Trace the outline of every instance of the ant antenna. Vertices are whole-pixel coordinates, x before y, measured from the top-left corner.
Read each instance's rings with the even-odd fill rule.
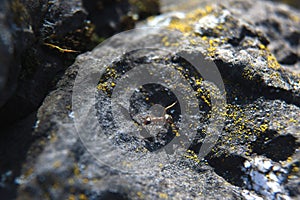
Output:
[[[175,102],[165,108],[164,112],[164,116],[166,114],[167,110],[171,108],[176,105],[177,101],[175,101]]]
[[[171,108],[175,105],[176,105],[177,101],[174,102],[174,103],[166,107],[165,110],[166,111]]]

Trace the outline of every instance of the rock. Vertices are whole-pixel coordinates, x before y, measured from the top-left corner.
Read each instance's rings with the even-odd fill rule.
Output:
[[[32,113],[31,115],[15,124],[11,127],[5,129],[1,129],[0,141],[0,158],[2,162],[0,166],[1,178],[0,191],[2,198],[7,199],[16,199],[16,190],[18,185],[15,179],[20,175],[21,171],[21,167],[26,159],[27,151],[36,139],[32,134],[32,124],[34,124],[36,120],[36,113]],[[20,134],[20,130],[22,130],[22,134]]]
[[[83,1],[79,0],[65,1],[51,1],[45,0],[37,2],[29,0],[14,0],[9,3],[8,13],[5,19],[3,17],[3,31],[1,37],[7,40],[2,45],[10,45],[8,50],[15,55],[12,59],[12,55],[5,56],[1,61],[6,67],[2,74],[7,74],[3,79],[8,81],[3,92],[0,104],[0,117],[1,121],[0,126],[5,126],[18,120],[37,110],[49,90],[53,89],[57,81],[64,72],[65,69],[74,62],[75,58],[79,53],[83,53],[93,48],[106,37],[108,37],[118,32],[133,28],[138,19],[142,19],[152,14],[157,14],[159,10],[159,5],[157,1],[150,1],[146,0],[137,2],[133,0],[129,2],[109,1]],[[9,67],[9,60],[15,60]],[[146,12],[146,7],[150,9]],[[10,52],[2,52],[7,54]]]
[[[150,14],[154,14],[158,12],[158,3],[155,1],[140,1],[143,3],[138,3],[134,1],[127,3],[130,6],[122,10],[122,14],[116,19],[114,13],[109,11],[118,9],[119,2],[108,2],[109,6],[107,6],[99,12],[101,16],[107,20],[93,24],[90,20],[92,15],[86,7],[86,1],[77,0],[65,1],[53,1],[43,0],[39,1],[25,0],[14,0],[10,1],[0,1],[0,50],[1,54],[0,61],[0,100],[1,154],[0,175],[6,177],[5,174],[9,171],[11,176],[2,183],[7,185],[0,189],[5,199],[6,195],[15,196],[15,187],[14,178],[19,175],[22,162],[27,151],[30,145],[36,138],[31,133],[34,127],[36,126],[34,117],[39,107],[50,90],[54,89],[57,82],[64,73],[65,69],[73,63],[77,55],[92,49],[101,41],[106,37],[111,35],[97,35],[94,30],[99,28],[106,33],[111,34],[128,29],[127,25],[133,25],[138,19],[126,21],[127,15],[134,15],[141,14],[140,18],[144,18]],[[122,27],[111,33],[111,29],[105,26],[108,21],[113,21],[116,20],[118,26],[122,20]],[[146,12],[138,6],[146,7],[151,6],[151,12]],[[14,156],[7,156],[7,152],[11,152]]]
[[[0,26],[1,31],[0,36],[0,44],[1,58],[0,63],[1,67],[0,72],[0,107],[3,105],[10,96],[12,92],[12,88],[15,86],[7,87],[7,85],[14,85],[11,83],[14,83],[16,78],[14,75],[10,75],[10,79],[8,79],[9,75],[8,74],[12,74],[9,69],[12,68],[11,70],[18,70],[13,65],[13,58],[14,48],[12,38],[12,33],[11,28],[9,24],[9,20],[7,16],[6,10],[8,6],[6,1],[1,1],[0,8],[1,15],[0,16]]]
[[[83,4],[89,14],[89,18],[90,18],[93,24],[95,24],[97,34],[104,37],[108,37],[116,33],[134,28],[136,21],[144,19],[149,16],[159,14],[159,0],[144,0],[138,1],[134,0],[124,1],[112,0],[114,1],[104,0],[99,0],[93,1],[83,0]]]
[[[5,81],[2,86],[0,93],[0,99],[1,154],[1,160],[0,171],[1,175],[9,171],[11,172],[11,177],[5,181],[5,186],[0,188],[4,197],[9,199],[15,196],[16,185],[13,179],[20,174],[20,169],[26,153],[28,149],[35,137],[31,135],[35,121],[35,113],[50,89],[52,89],[60,76],[68,65],[72,64],[75,57],[80,51],[84,52],[90,48],[92,42],[91,38],[92,30],[86,19],[87,15],[85,10],[82,7],[80,1],[46,1],[14,0],[7,2],[5,9],[0,2],[3,9],[4,21],[1,20],[1,38],[6,39],[4,53],[0,59],[1,65],[1,70],[4,69],[3,77]],[[64,52],[58,47],[78,51],[78,52]],[[2,45],[0,50],[3,51]]]
[[[286,68],[299,73],[300,66],[299,61],[299,49],[300,33],[299,16],[294,14],[297,10],[294,12],[290,12],[291,8],[286,5],[280,5],[276,6],[260,3],[249,5],[247,9],[235,9],[235,7],[242,7],[236,4],[231,8],[232,12],[237,11],[236,14],[253,24],[262,32],[267,35],[270,43],[268,47],[275,56],[280,64]]]
[[[248,189],[253,190],[264,196],[265,196],[271,199],[278,199],[279,197],[287,199],[291,199],[285,194],[289,194],[288,193],[285,188],[285,181],[288,179],[287,174],[289,166],[293,166],[293,163],[289,163],[283,164],[278,170],[274,171],[269,168],[274,165],[271,160],[261,157],[254,157],[254,160],[250,163],[251,167],[243,168],[243,171],[245,171],[245,179],[244,177],[245,184]]]
[[[299,167],[299,153],[300,75],[277,62],[275,51],[272,47],[274,39],[269,36],[268,30],[263,23],[251,23],[241,17],[240,13],[245,13],[249,16],[255,15],[267,7],[273,10],[282,8],[271,2],[257,1],[252,5],[262,5],[254,8],[247,2],[229,1],[234,7],[211,5],[191,11],[164,14],[153,19],[149,23],[161,28],[146,28],[121,34],[96,48],[91,52],[78,56],[75,63],[68,69],[54,91],[49,94],[38,111],[38,125],[35,130],[34,135],[39,137],[28,152],[22,175],[17,180],[19,186],[18,199],[39,199],[43,198],[58,199],[188,199],[260,199],[299,198],[300,194],[296,187],[300,184]],[[191,143],[183,156],[178,156],[172,148],[160,154],[158,150],[178,136],[176,127],[185,116],[180,110],[183,105],[172,92],[161,86],[151,85],[136,89],[130,99],[130,118],[137,117],[134,124],[140,125],[145,121],[135,114],[141,112],[151,113],[151,103],[165,107],[172,106],[166,113],[172,116],[172,122],[161,130],[156,136],[150,135],[146,139],[128,134],[135,126],[124,120],[119,120],[122,115],[122,108],[116,105],[124,103],[123,93],[114,93],[122,76],[135,80],[144,79],[139,73],[123,75],[134,69],[142,69],[147,65],[154,66],[168,79],[168,69],[177,69],[183,76],[172,75],[177,80],[184,76],[194,92],[186,93],[186,97],[195,94],[199,111],[187,121],[192,122],[202,122],[198,127],[191,126],[190,131],[197,130],[197,134],[191,140],[185,132],[186,141]],[[207,65],[213,61],[217,66],[223,78],[226,91],[226,111],[220,109],[215,115],[211,98],[223,96],[215,92],[215,86],[210,87],[208,92],[207,87],[213,83],[213,79],[203,80],[201,75],[191,66],[194,62],[189,62],[182,57],[187,54],[194,61],[203,54]],[[207,132],[208,120],[216,116],[224,116],[225,122],[218,140],[212,151],[201,160],[197,157]],[[116,146],[125,149],[124,154],[108,150]],[[290,9],[289,16],[299,17],[298,13]],[[298,24],[290,22],[290,30],[297,29]],[[98,72],[105,68],[104,76],[100,78]],[[185,90],[184,84],[177,84],[179,90]],[[121,165],[106,166],[103,161]],[[286,42],[285,38],[277,37],[281,44]],[[93,88],[85,86],[96,80]],[[124,48],[137,50],[124,53]],[[110,106],[116,96],[120,99]],[[80,138],[83,133],[77,130],[89,133]],[[84,95],[75,95],[80,90]],[[99,131],[100,125],[105,132]],[[255,21],[261,21],[258,15]],[[290,45],[292,52],[296,48]],[[151,68],[145,68],[152,73]],[[110,138],[109,142],[104,138]]]
[[[70,49],[78,51],[86,51],[91,42],[88,33],[88,24],[85,20],[87,16],[86,12],[82,7],[80,1],[69,1],[63,2],[49,1],[38,1],[40,2],[21,0],[15,0],[10,2],[7,16],[11,31],[13,44],[14,62],[12,66],[8,66],[10,74],[8,74],[6,88],[11,91],[9,98],[0,109],[1,127],[5,126],[25,117],[36,110],[49,90],[52,88],[56,78],[58,78],[67,65],[72,63],[72,59],[74,59],[76,52],[67,53],[59,50],[59,48]],[[84,47],[79,44],[84,44]]]
[[[232,3],[229,2],[231,1],[221,2],[226,5],[227,9],[234,13],[237,17],[241,18],[249,23],[254,25],[259,31],[267,35],[270,43],[268,46],[269,50],[275,55],[278,61],[282,66],[293,70],[297,73],[299,73],[299,16],[296,14],[298,11],[283,4],[276,4],[276,6],[262,2],[253,3],[249,2],[247,3],[243,1]],[[162,0],[162,11],[174,11],[190,10],[198,6],[203,6],[203,3],[196,1],[189,1],[189,3],[184,2],[179,2],[175,0]],[[286,3],[293,5],[297,5],[297,1],[283,1]],[[294,10],[295,12],[290,13],[290,10]]]
[[[292,6],[296,8],[300,8],[299,2],[296,0],[285,0],[283,1],[279,0],[277,1],[282,2]]]

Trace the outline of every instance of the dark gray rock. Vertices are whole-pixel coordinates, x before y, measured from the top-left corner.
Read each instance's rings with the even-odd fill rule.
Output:
[[[66,49],[72,49],[78,51],[86,51],[88,45],[89,39],[85,32],[83,32],[88,25],[85,21],[87,15],[85,11],[82,7],[80,1],[69,1],[63,2],[49,1],[22,1],[16,0],[9,2],[9,6],[6,10],[11,35],[14,64],[6,65],[8,73],[6,77],[7,81],[5,85],[6,90],[10,91],[3,102],[0,110],[1,126],[6,126],[11,123],[26,116],[36,110],[49,90],[53,87],[53,83],[55,83],[55,78],[59,77],[61,72],[71,63],[75,56],[75,53],[71,53],[61,52],[47,44],[57,45]],[[78,48],[78,42],[86,42],[84,47]],[[72,38],[69,36],[72,32]],[[74,34],[77,30],[77,35]]]
[[[134,28],[135,24],[138,20],[142,20],[150,16],[159,14],[160,5],[158,0],[140,0],[142,1],[130,0],[119,1],[117,0],[94,0],[96,1],[83,0],[83,5],[89,14],[89,18],[96,27],[96,33],[101,36],[108,37],[116,33]]]
[[[15,185],[14,178],[19,175],[21,166],[30,145],[36,138],[31,134],[32,130],[35,125],[35,114],[37,110],[50,90],[54,89],[57,82],[64,73],[65,69],[73,63],[77,55],[93,48],[102,40],[104,36],[109,36],[117,31],[121,31],[133,26],[137,19],[131,21],[126,19],[133,15],[140,14],[140,19],[147,16],[158,12],[158,1],[153,3],[151,12],[144,13],[142,9],[137,6],[135,1],[127,2],[128,7],[125,7],[117,18],[115,18],[119,3],[110,1],[109,6],[97,11],[105,20],[101,20],[94,24],[90,21],[92,14],[86,7],[86,1],[77,0],[65,1],[52,1],[44,0],[40,1],[24,0],[14,0],[10,1],[0,1],[0,109],[1,160],[0,169],[0,175],[4,177],[1,183],[0,192],[2,197],[9,199],[15,195]],[[112,21],[117,24],[118,28],[112,32],[110,28],[105,26]],[[99,28],[109,35],[97,35],[94,30]],[[152,3],[147,1],[143,1],[143,6]],[[5,178],[8,172],[10,178]],[[122,27],[120,27],[120,21],[122,21]],[[92,4],[92,0],[88,2]]]
[[[50,89],[55,85],[56,80],[76,56],[71,53],[62,53],[45,45],[45,43],[57,44],[61,42],[61,38],[65,39],[62,48],[73,48],[79,51],[89,49],[88,44],[91,39],[82,31],[87,24],[85,22],[86,15],[83,8],[80,9],[80,1],[68,1],[63,2],[50,1],[23,1],[15,0],[13,1],[1,1],[1,27],[0,32],[1,42],[1,55],[0,59],[1,65],[0,108],[1,159],[0,170],[1,176],[5,177],[5,174],[9,173],[10,177],[2,180],[2,185],[0,189],[1,196],[6,199],[11,199],[15,196],[16,186],[14,178],[19,176],[22,163],[24,161],[26,153],[34,138],[31,134],[35,121],[35,114],[37,109]],[[85,41],[85,46],[81,48],[77,48],[74,44]],[[72,39],[67,35],[72,32]],[[68,41],[72,41],[72,44],[68,44]],[[77,29],[77,36],[75,33]]]
[[[0,64],[1,67],[0,72],[0,107],[3,105],[10,96],[13,90],[13,86],[11,87],[7,87],[7,85],[14,85],[11,83],[15,83],[17,78],[16,76],[12,75],[8,79],[9,75],[8,76],[9,72],[11,70],[17,71],[16,67],[13,66],[14,62],[13,61],[14,46],[13,44],[12,33],[9,20],[7,17],[7,13],[6,11],[8,7],[8,3],[5,1],[1,1],[0,4],[0,24],[1,28],[0,37],[0,51],[1,55]]]
[[[2,89],[0,103],[0,117],[1,121],[0,126],[6,126],[24,117],[32,112],[36,111],[49,91],[53,88],[65,69],[73,63],[77,55],[93,48],[106,37],[121,31],[133,28],[137,20],[159,12],[159,3],[156,1],[150,1],[146,0],[138,2],[134,1],[83,1],[79,0],[65,1],[47,1],[16,0],[9,2],[1,17],[1,33],[3,57],[1,60],[3,67],[1,69],[1,85]]]
[[[223,6],[210,6],[187,13],[170,13],[159,16],[148,22],[153,25],[161,27],[157,29],[143,29],[116,36],[112,41],[97,47],[91,52],[78,56],[76,62],[68,69],[55,90],[45,99],[38,113],[38,124],[33,135],[41,137],[31,146],[24,166],[22,176],[16,180],[19,184],[18,199],[39,199],[43,198],[56,199],[183,199],[262,199],[299,198],[300,194],[297,186],[300,182],[299,169],[299,151],[300,79],[299,74],[280,65],[272,53],[271,46],[275,37],[285,44],[286,39],[280,39],[279,34],[270,38],[268,30],[263,23],[253,24],[242,18],[239,13],[245,12],[249,16],[254,15],[265,7],[275,10],[282,7],[271,3],[256,1],[252,4],[263,5],[251,11],[252,5],[238,1],[235,8]],[[196,92],[199,103],[199,111],[201,125],[186,155],[179,159],[173,154],[151,156],[157,146],[164,145],[166,138],[158,137],[149,142],[144,139],[137,139],[126,135],[129,125],[125,123],[118,127],[111,118],[109,102],[116,82],[128,70],[140,67],[150,63],[154,66],[161,64],[167,68],[173,67],[183,74]],[[180,55],[202,55],[216,63],[225,83],[227,104],[225,113],[221,111],[217,114],[225,116],[225,124],[218,141],[211,152],[202,160],[198,160],[196,156],[203,141],[204,128],[209,117],[213,117],[209,99],[214,93],[209,97],[204,85],[209,83],[196,79],[202,76],[192,70],[191,64],[180,57]],[[129,168],[136,173],[128,173],[102,164],[94,158],[95,152],[104,152],[106,148],[114,145],[129,148],[141,155],[140,159],[122,163],[124,168]],[[139,90],[132,99],[134,109],[148,109],[153,102],[165,106],[177,101],[169,92],[160,88],[152,87]],[[89,99],[81,104],[81,113],[74,104],[87,99],[73,94],[78,88],[89,94],[96,91],[84,86],[95,78],[99,81],[93,107],[89,107]],[[96,134],[95,138],[96,143],[87,144],[81,142],[88,138],[78,138],[78,113],[86,117],[85,123],[86,131]],[[131,159],[111,152],[97,155],[100,160],[127,161]],[[142,48],[146,46],[169,49],[170,53],[156,49],[140,50],[124,54],[122,48]],[[97,130],[93,117],[105,128],[107,136]],[[175,105],[172,113],[175,126],[180,116]],[[98,72],[110,63],[105,76],[100,79]],[[281,26],[290,26],[290,30],[297,30],[298,24],[292,22]],[[299,18],[299,13],[289,9],[289,15]],[[77,79],[82,73],[88,75],[81,82]],[[107,143],[104,137],[111,136],[113,144]],[[150,102],[144,101],[144,93],[149,95]],[[161,134],[167,134],[164,129]],[[93,110],[97,111],[94,117]],[[176,29],[185,34],[178,33]],[[165,74],[163,69],[159,72]],[[292,52],[294,47],[290,45]]]
[[[296,73],[299,73],[300,66],[299,61],[300,56],[299,56],[300,26],[299,16],[294,13],[300,12],[297,10],[291,11],[292,8],[282,4],[277,6],[273,6],[273,4],[265,4],[260,2],[256,4],[249,4],[246,9],[235,9],[236,7],[240,8],[244,6],[238,4],[234,4],[231,8],[231,10],[245,20],[254,25],[269,38],[270,43],[268,47],[275,56],[280,64],[288,69],[296,71]]]

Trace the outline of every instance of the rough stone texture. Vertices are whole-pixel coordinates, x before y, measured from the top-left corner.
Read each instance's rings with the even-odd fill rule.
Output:
[[[288,69],[296,71],[298,74],[300,69],[299,58],[300,24],[299,18],[293,12],[289,12],[291,8],[285,5],[281,5],[276,7],[261,3],[256,4],[249,4],[247,9],[235,9],[236,7],[240,8],[239,4],[234,4],[231,8],[232,11],[243,19],[250,22],[256,26],[256,28],[263,32],[268,38],[270,43],[268,47],[275,56],[280,64]]]
[[[227,8],[238,17],[254,25],[259,30],[265,34],[268,38],[270,43],[268,47],[270,50],[276,57],[279,63],[286,67],[299,72],[299,18],[294,13],[299,11],[291,12],[289,11],[293,8],[283,4],[278,5],[274,7],[272,4],[261,2],[254,4],[250,2],[246,3],[245,1],[236,1],[234,4],[229,1],[220,3],[225,4]],[[185,3],[174,0],[162,0],[162,10],[165,12],[188,10],[194,9],[196,7],[205,5],[206,1],[202,1],[190,0],[189,3]],[[299,5],[299,2],[295,1],[282,1],[294,5]],[[216,3],[221,1],[215,0]]]
[[[202,139],[201,132],[195,138],[187,156],[172,163],[161,165],[156,163],[161,159],[149,160],[150,165],[139,165],[135,167],[137,174],[127,174],[100,164],[86,151],[76,134],[71,98],[74,81],[80,67],[86,65],[96,72],[103,56],[115,52],[112,46],[97,47],[91,52],[79,56],[74,64],[67,71],[55,90],[45,100],[38,113],[38,125],[33,133],[39,137],[28,153],[22,176],[16,180],[19,185],[18,199],[129,199],[287,199],[300,197],[299,151],[300,125],[300,79],[297,62],[293,62],[279,50],[283,47],[288,53],[293,51],[299,61],[299,23],[300,15],[291,9],[270,3],[256,1],[252,3],[231,1],[224,6],[209,6],[200,8],[194,11],[164,14],[148,21],[150,25],[167,27],[169,31],[158,30],[150,32],[146,31],[136,35],[129,34],[117,42],[118,46],[131,46],[141,46],[158,42],[162,45],[173,50],[171,53],[141,54],[130,56],[121,54],[117,61],[112,63],[112,68],[116,69],[121,64],[130,67],[147,62],[178,66],[179,65],[188,71],[191,65],[177,58],[180,53],[196,54],[201,52],[216,63],[224,79],[227,95],[226,121],[219,140],[212,152],[200,161],[193,155],[198,152]],[[108,73],[108,79],[100,83],[98,89],[102,95],[108,96],[113,87],[102,87],[116,79]],[[209,114],[209,102],[204,100],[209,97],[204,91],[197,92],[201,103],[200,109]],[[273,24],[279,24],[280,32],[269,31]],[[264,12],[267,7],[271,15],[259,17],[258,13]],[[187,78],[193,85],[197,83],[192,73]],[[184,36],[179,38],[174,29],[183,32]],[[242,13],[249,17],[243,20]],[[117,71],[117,76],[122,73]],[[282,65],[278,63],[276,56]],[[172,103],[176,99],[170,99]]]
[[[0,97],[0,113],[1,161],[0,168],[2,180],[2,186],[0,189],[1,196],[6,199],[12,199],[15,195],[16,185],[13,179],[20,174],[20,167],[25,158],[26,153],[34,138],[31,134],[35,121],[36,110],[40,105],[47,93],[55,84],[67,66],[71,64],[77,53],[64,53],[55,48],[46,45],[46,43],[60,46],[62,48],[71,49],[83,52],[90,48],[91,38],[89,25],[85,20],[87,16],[86,12],[82,7],[80,1],[40,1],[14,0],[6,2],[6,7],[2,7],[5,1],[1,1],[1,8],[4,21],[1,20],[1,39],[5,38],[5,51],[9,52],[9,55],[2,53],[3,47],[1,50],[1,70],[4,70],[4,81],[1,86]]]
[[[1,34],[3,57],[3,66],[1,73],[1,83],[0,116],[1,121],[0,126],[4,126],[25,117],[32,112],[36,111],[47,94],[54,86],[67,67],[73,63],[76,56],[80,53],[90,50],[105,38],[117,33],[134,27],[137,20],[159,13],[159,5],[158,1],[150,1],[146,0],[137,2],[133,0],[129,1],[83,1],[79,0],[63,1],[54,1],[44,0],[40,1],[22,0],[14,0],[8,3],[7,9],[2,8],[5,12],[1,13]]]
[[[116,17],[116,13],[119,9],[119,1],[106,1],[104,8],[98,10],[92,13],[87,7],[95,1],[68,0],[58,1],[43,0],[39,1],[25,0],[16,0],[8,1],[0,0],[0,107],[0,117],[1,161],[0,165],[1,183],[0,192],[2,197],[9,199],[15,196],[15,192],[16,186],[13,179],[19,175],[21,166],[29,147],[36,138],[31,133],[35,124],[37,110],[50,90],[54,89],[57,82],[64,73],[65,69],[73,63],[77,55],[93,48],[106,37],[110,35],[133,27],[137,20],[144,18],[149,15],[158,13],[159,9],[159,5],[157,1],[151,1],[145,0],[138,3],[134,1],[122,1],[127,5],[122,8],[122,12]],[[100,20],[93,21],[92,14],[97,14],[101,16]],[[118,28],[112,31],[108,24],[113,22]],[[100,29],[107,34],[96,34],[96,29]],[[145,12],[145,7],[150,8],[149,12]],[[131,16],[135,16],[134,20]]]
[[[88,47],[89,37],[86,30],[88,25],[85,21],[87,14],[81,5],[81,1],[29,1],[15,0],[10,2],[6,13],[11,33],[13,43],[11,44],[15,62],[10,66],[7,65],[8,76],[6,77],[8,81],[5,85],[5,89],[10,93],[1,93],[7,101],[2,103],[0,112],[1,124],[1,128],[26,116],[36,110],[49,90],[55,82],[55,78],[59,77],[60,73],[65,69],[68,64],[71,64],[76,52],[72,53],[64,53],[46,44],[56,45],[66,49],[72,49],[78,51],[86,51]],[[84,42],[84,46],[79,45]]]

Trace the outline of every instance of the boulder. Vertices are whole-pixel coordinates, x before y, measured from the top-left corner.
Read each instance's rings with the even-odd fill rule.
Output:
[[[39,109],[34,134],[38,139],[32,144],[22,171],[22,175],[16,180],[19,186],[17,199],[222,199],[297,199],[300,195],[299,187],[300,105],[299,46],[299,16],[298,12],[286,6],[258,0],[250,2],[233,0],[222,4],[210,4],[196,8],[192,1],[193,8],[164,13],[141,24],[139,29],[116,35],[87,53],[79,55],[73,65],[68,68],[54,90],[47,97]],[[199,111],[188,118],[180,98],[165,86],[150,84],[135,88],[126,105],[126,87],[133,82],[144,80],[140,73],[159,74],[166,78],[160,80],[174,89],[190,91],[183,94],[183,100],[193,100],[189,95],[195,95],[197,104],[192,103]],[[168,108],[165,112],[173,118],[155,134],[148,130],[145,136],[131,135],[135,126],[145,128],[156,120],[160,123],[160,113],[149,119],[137,114],[151,112],[161,113],[161,107]],[[206,140],[211,126],[209,119],[222,120],[221,129],[210,129],[220,133],[211,151],[205,153],[204,157],[197,156],[201,151],[201,146],[208,144]],[[215,91],[223,86],[214,81],[219,71],[226,93]],[[226,102],[222,107],[214,107],[213,97],[220,102],[225,94]],[[189,143],[182,155],[176,154],[179,144]],[[200,73],[194,68],[199,60],[206,65]],[[164,148],[177,137],[184,139],[170,148]],[[114,93],[119,87],[118,82],[124,83],[118,93]],[[190,127],[188,132],[179,132],[186,126]],[[127,109],[129,121],[122,110]],[[189,136],[189,132],[197,131],[195,135]],[[205,74],[212,74],[211,78],[206,78]],[[182,76],[187,82],[180,83]],[[185,121],[182,129],[177,127]],[[170,79],[169,68],[173,74]],[[216,71],[211,62],[217,66]],[[180,72],[178,76],[173,70]],[[195,127],[192,123],[200,123]]]

